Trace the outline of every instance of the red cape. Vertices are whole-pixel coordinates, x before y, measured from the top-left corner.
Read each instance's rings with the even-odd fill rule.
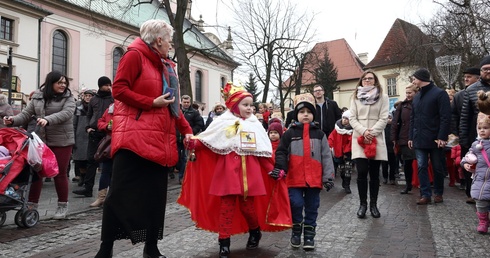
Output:
[[[191,215],[191,219],[195,222],[197,227],[213,232],[219,232],[219,219],[220,197],[208,194],[210,189],[215,167],[215,161],[221,156],[215,153],[206,148],[201,148],[195,151],[196,161],[188,161],[187,165],[181,193],[176,202],[188,208]],[[287,186],[285,180],[274,181],[263,168],[262,174],[267,191],[267,195],[263,196],[255,196],[255,206],[258,217],[261,230],[272,232],[285,230],[292,227],[292,220]],[[233,221],[232,234],[248,233],[249,229],[247,223],[241,213],[237,203],[236,211]]]

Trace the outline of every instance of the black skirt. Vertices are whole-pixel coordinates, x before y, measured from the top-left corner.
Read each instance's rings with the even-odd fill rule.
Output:
[[[167,195],[167,188],[169,168],[143,158],[131,151],[122,149],[116,152],[113,158],[113,168],[112,179],[108,194],[104,203],[102,223],[102,228],[101,241],[113,241],[119,239],[130,239],[133,244],[150,241],[155,242],[163,237],[164,220]]]

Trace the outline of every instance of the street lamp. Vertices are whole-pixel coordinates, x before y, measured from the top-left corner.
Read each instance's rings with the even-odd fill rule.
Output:
[[[9,47],[8,60],[7,58],[8,70],[8,78],[7,76],[8,82],[8,102],[11,106],[12,102],[12,67],[12,47]]]

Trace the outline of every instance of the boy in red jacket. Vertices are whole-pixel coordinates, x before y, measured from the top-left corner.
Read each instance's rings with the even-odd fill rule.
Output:
[[[304,233],[303,249],[308,250],[313,250],[315,246],[314,242],[316,222],[320,200],[320,192],[323,186],[328,192],[334,185],[334,168],[330,148],[325,134],[315,122],[314,117],[316,112],[314,98],[310,93],[296,95],[295,116],[295,123],[284,133],[276,152],[274,169],[268,174],[273,178],[278,180],[285,176],[288,188],[293,224],[292,235],[290,241],[292,248],[298,248],[301,244],[301,234]]]
[[[353,167],[351,157],[352,128],[349,122],[350,111],[348,110],[342,114],[342,118],[338,120],[335,124],[335,130],[332,131],[328,138],[328,142],[333,150],[334,160],[336,167],[340,173],[342,180],[342,186],[347,194],[351,193],[350,185],[352,169]]]

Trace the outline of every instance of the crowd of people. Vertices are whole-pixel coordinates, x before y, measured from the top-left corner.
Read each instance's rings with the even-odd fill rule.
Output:
[[[168,58],[174,28],[162,20],[148,20],[141,25],[140,36],[131,43],[119,64],[114,82],[104,75],[98,78],[98,91],[84,90],[76,101],[70,89],[66,75],[53,71],[46,75],[45,82],[32,94],[30,103],[16,116],[0,94],[0,112],[5,126],[24,126],[30,131],[35,130],[55,155],[60,172],[54,179],[58,200],[58,207],[53,219],[65,219],[68,211],[68,175],[70,160],[74,163],[75,177],[71,180],[81,186],[72,193],[84,197],[92,197],[97,168],[101,171],[96,199],[90,206],[103,208],[101,243],[96,257],[111,257],[114,241],[129,238],[133,244],[144,242],[143,257],[166,257],[158,251],[157,242],[163,238],[168,179],[178,170],[182,190],[177,202],[188,208],[197,227],[218,233],[219,257],[226,258],[231,254],[231,235],[249,232],[245,249],[257,249],[264,232],[291,230],[290,244],[293,248],[314,249],[317,221],[321,190],[331,191],[336,175],[340,175],[344,192],[351,195],[351,177],[356,174],[359,207],[355,216],[365,220],[368,209],[373,218],[381,218],[378,202],[382,174],[383,184],[394,185],[401,164],[405,177],[405,188],[399,193],[408,195],[416,185],[420,187],[419,205],[443,202],[445,176],[449,174],[451,187],[458,181],[460,189],[465,190],[467,204],[476,204],[479,233],[486,233],[489,227],[490,197],[489,167],[490,143],[490,97],[484,93],[490,91],[490,56],[483,57],[479,67],[466,68],[463,73],[466,88],[458,92],[443,90],[435,84],[426,68],[416,69],[405,88],[406,99],[397,103],[391,113],[388,98],[375,71],[367,70],[362,73],[350,100],[349,108],[339,108],[337,102],[326,97],[324,88],[318,84],[309,92],[294,96],[294,109],[283,119],[270,104],[260,103],[255,107],[252,95],[241,86],[229,82],[222,90],[223,103],[217,102],[204,121],[199,109],[192,106],[190,96],[180,94],[174,62]],[[94,159],[101,139],[111,136],[111,159],[100,162]],[[30,209],[37,209],[44,179],[38,178],[32,183],[28,200]],[[35,127],[27,126],[33,119]]]

